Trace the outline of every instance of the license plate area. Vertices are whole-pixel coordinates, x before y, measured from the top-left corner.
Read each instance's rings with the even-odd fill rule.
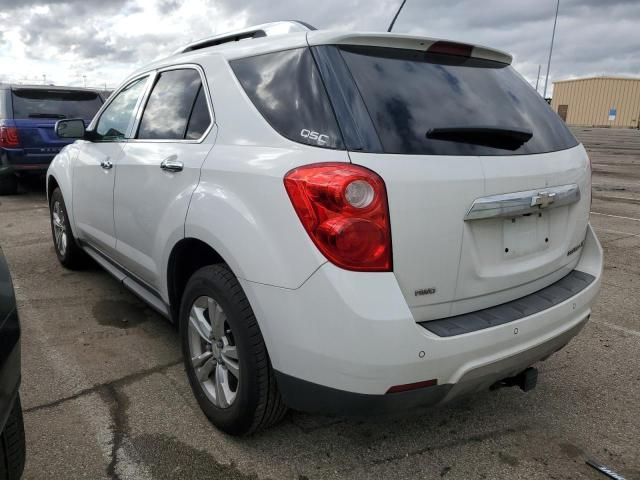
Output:
[[[550,226],[549,215],[543,212],[542,212],[505,219],[503,222],[503,250],[505,258],[515,258],[543,251],[549,247],[552,241],[550,237]]]

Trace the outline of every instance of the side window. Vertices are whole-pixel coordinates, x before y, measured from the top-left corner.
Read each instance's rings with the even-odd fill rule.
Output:
[[[185,139],[198,139],[202,136],[209,126],[211,122],[209,111],[207,104],[206,96],[203,89],[204,87],[201,85],[198,91],[188,124]]]
[[[134,111],[139,98],[142,94],[148,77],[144,77],[134,81],[125,87],[113,100],[103,112],[96,126],[96,133],[100,136],[102,141],[117,141],[123,139],[132,120],[134,115]]]
[[[272,127],[282,135],[296,142],[327,148],[344,149],[343,140],[318,70],[308,47],[290,50],[234,60],[230,63],[235,74],[249,98]]]
[[[143,113],[138,132],[137,139],[198,139],[209,126],[210,118],[202,85],[200,74],[194,69],[185,69],[163,71],[157,79]]]

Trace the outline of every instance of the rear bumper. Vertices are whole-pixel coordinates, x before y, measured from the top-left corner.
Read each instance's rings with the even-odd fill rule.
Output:
[[[2,148],[0,151],[0,175],[5,175],[12,174],[16,172],[42,172],[46,171],[49,165],[55,156],[55,154],[28,154],[22,149],[12,149]]]
[[[365,274],[341,270],[326,263],[296,291],[241,281],[258,319],[285,401],[294,408],[331,413],[377,413],[420,405],[445,402],[459,395],[487,388],[498,380],[515,375],[566,345],[583,327],[591,312],[591,306],[599,290],[602,271],[602,250],[590,226],[576,270],[592,275],[595,279],[583,290],[550,308],[510,322],[455,336],[441,337],[417,324],[392,273]],[[406,393],[386,394],[391,386],[409,384],[436,379],[438,385]]]
[[[469,371],[454,384],[436,385],[407,392],[375,395],[357,393],[335,389],[306,381],[276,371],[276,376],[281,395],[288,406],[297,410],[334,415],[364,416],[386,414],[418,407],[443,403],[464,395],[484,390],[499,381],[518,374],[533,364],[546,358],[564,347],[586,324],[588,316],[567,331],[533,348]]]

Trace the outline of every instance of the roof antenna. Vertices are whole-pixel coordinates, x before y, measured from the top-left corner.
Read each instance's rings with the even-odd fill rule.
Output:
[[[394,25],[399,15],[407,0],[403,0],[399,8],[390,24],[388,29],[387,32],[391,32]]]

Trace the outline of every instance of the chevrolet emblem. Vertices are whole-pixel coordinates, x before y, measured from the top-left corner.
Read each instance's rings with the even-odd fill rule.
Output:
[[[537,206],[540,208],[545,208],[549,206],[555,202],[556,192],[539,192],[538,194],[531,197],[531,207]]]

